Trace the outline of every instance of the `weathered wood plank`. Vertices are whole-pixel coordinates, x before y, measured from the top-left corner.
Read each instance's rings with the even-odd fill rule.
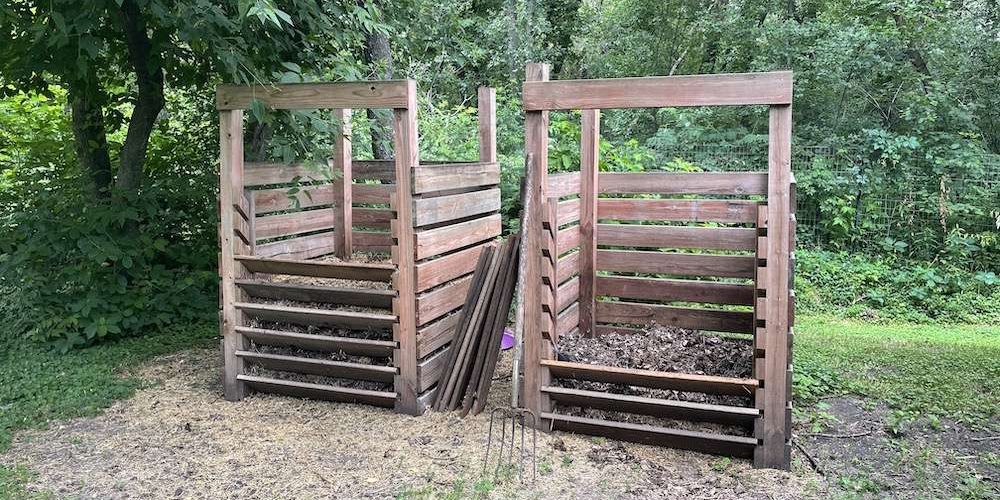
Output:
[[[756,221],[757,202],[741,200],[707,200],[643,199],[605,198],[598,201],[597,218],[630,221],[682,221],[732,223],[752,223]]]
[[[582,114],[581,133],[581,184],[579,204],[580,236],[580,270],[579,301],[580,305],[579,324],[581,335],[588,337],[593,335],[595,323],[595,307],[596,293],[595,288],[597,268],[596,264],[597,250],[596,224],[600,214],[598,195],[598,185],[600,150],[600,110],[584,110]]]
[[[557,225],[561,227],[562,226],[576,222],[581,221],[581,198],[574,198],[559,202],[557,208]]]
[[[478,128],[479,160],[483,163],[497,163],[497,155],[496,116],[496,93],[495,89],[488,87],[479,87],[477,92],[478,100],[477,104],[478,110]]]
[[[418,382],[418,390],[422,392],[428,389],[432,386],[438,383],[445,368],[448,357],[448,349],[443,349],[420,361],[417,366]]]
[[[256,252],[259,257],[280,257],[290,259],[308,259],[332,253],[336,242],[335,232],[325,232],[317,234],[292,238],[264,244],[257,245]]]
[[[501,218],[498,214],[433,229],[415,232],[415,239],[416,259],[419,260],[438,255],[492,238],[500,234],[501,226]]]
[[[235,280],[244,276],[246,271],[236,258],[244,247],[236,238],[234,225],[236,197],[243,194],[243,139],[242,126],[243,114],[241,110],[220,112],[220,211],[219,238],[220,248],[219,271],[221,280],[220,291],[222,301],[220,315],[220,332],[223,337],[224,377],[224,397],[231,401],[241,400],[246,395],[246,387],[238,378],[245,373],[245,362],[234,354],[246,347],[246,339],[234,328],[242,325],[244,318],[241,312],[235,308],[235,302],[241,298],[241,293],[235,285]]]
[[[305,325],[328,326],[358,329],[370,329],[389,328],[395,323],[396,319],[395,315],[377,313],[342,311],[265,304],[245,303],[236,303],[235,307],[247,314],[265,321],[274,321]]]
[[[349,288],[315,285],[275,282],[252,279],[237,279],[236,284],[251,297],[279,300],[288,300],[304,302],[315,302],[346,305],[353,305],[377,308],[390,308],[392,299],[395,295],[394,291],[359,288]]]
[[[417,325],[422,326],[453,311],[457,308],[461,307],[465,300],[472,281],[471,274],[430,291],[416,296]]]
[[[572,278],[559,286],[555,294],[557,302],[555,309],[553,311],[551,294],[544,295],[543,300],[543,308],[547,311],[556,313],[563,310],[570,304],[578,301],[581,296],[580,289],[580,278]]]
[[[685,248],[694,249],[755,250],[757,234],[755,228],[698,227],[608,224],[597,224],[597,241],[598,245],[650,248]]]
[[[356,204],[372,204],[389,205],[391,195],[394,190],[395,185],[391,184],[380,184],[354,183],[352,186],[352,201]]]
[[[244,182],[245,187],[254,187],[278,184],[289,184],[301,182],[329,182],[332,178],[332,171],[329,165],[325,164],[279,163],[257,162],[246,162]]]
[[[414,86],[410,80],[376,81],[270,84],[247,86],[221,85],[216,88],[216,107],[220,110],[240,110],[249,108],[253,100],[258,100],[271,109],[318,109],[351,108],[361,109],[372,108],[406,108],[412,98],[409,93]]]
[[[558,261],[556,266],[556,284],[562,283],[579,273],[580,269],[580,252],[573,252],[561,257]],[[552,284],[551,267],[543,267],[542,272],[542,278],[544,283]]]
[[[414,226],[425,226],[497,211],[501,208],[500,189],[489,189],[487,190],[477,191],[427,198],[419,198],[414,200]]]
[[[236,327],[242,334],[256,344],[279,347],[290,347],[319,352],[342,352],[352,355],[385,358],[391,357],[396,346],[394,342],[365,339],[353,337],[345,337],[321,335],[247,327]]]
[[[357,280],[389,282],[395,267],[391,264],[384,264],[345,262],[302,261],[282,259],[265,258],[257,256],[237,256],[236,260],[243,264],[249,272],[255,273],[295,275],[322,278],[335,278]]]
[[[554,322],[543,322],[543,333],[549,338],[555,341],[577,328],[579,323],[579,304],[575,302],[557,315]],[[556,335],[552,336],[551,328],[555,328]]]
[[[418,358],[422,358],[438,349],[452,340],[455,334],[455,329],[461,318],[461,314],[456,312],[436,321],[421,327],[417,332],[417,354]]]
[[[754,287],[751,285],[701,281],[613,276],[598,276],[597,280],[596,295],[633,299],[690,302],[737,305],[753,305]]]
[[[239,375],[239,380],[247,385],[252,389],[257,391],[320,400],[325,400],[338,402],[359,403],[392,408],[398,395],[394,392],[365,390],[328,385],[245,375]]]
[[[548,393],[556,402],[564,405],[649,415],[662,418],[741,425],[751,425],[760,412],[755,408],[750,408],[664,399],[551,386],[542,387],[542,391]]]
[[[354,180],[373,180],[380,181],[391,184],[395,182],[395,165],[394,160],[352,160],[352,171]]]
[[[483,247],[489,242],[431,260],[416,264],[416,291],[420,292],[441,284],[468,273],[472,271],[475,267]]]
[[[332,210],[324,209],[317,210],[308,210],[281,214],[256,217],[255,226],[256,239],[262,240],[317,231],[335,229],[335,215]]]
[[[599,250],[597,256],[597,267],[598,271],[652,273],[682,276],[753,278],[756,260],[753,256],[707,255],[646,251]]]
[[[355,227],[364,227],[389,230],[390,226],[390,222],[393,218],[394,214],[392,210],[387,209],[360,207],[356,207],[352,209],[353,223]]]
[[[395,375],[396,371],[394,367],[311,358],[247,351],[238,351],[237,355],[247,362],[270,370],[281,371],[329,377],[390,383]]]
[[[599,178],[599,192],[606,194],[686,194],[738,195],[761,195],[767,193],[767,174],[756,172],[719,173],[713,172],[682,173],[654,172],[656,173],[600,173]]]
[[[597,321],[604,323],[645,324],[658,324],[690,329],[753,334],[753,312],[746,311],[710,310],[624,302],[597,301],[596,310]]]
[[[287,210],[297,210],[306,208],[330,205],[334,203],[335,199],[332,185],[327,184],[313,186],[291,187],[276,188],[253,191],[253,196],[256,214],[263,214],[271,212]]]
[[[548,185],[545,194],[545,198],[553,197],[558,198],[579,194],[581,189],[581,177],[580,172],[563,172],[565,173],[551,174],[548,178]]]
[[[474,163],[434,165],[421,165],[413,169],[413,194],[420,194],[448,190],[471,188],[483,186],[492,186],[499,183],[500,175],[498,163],[492,162],[488,163],[476,162]]]
[[[758,386],[758,380],[716,376],[624,368],[554,360],[542,360],[541,364],[549,368],[553,377],[596,382],[637,386],[658,389],[723,395],[750,396]]]
[[[334,176],[332,187],[334,206],[332,210],[335,216],[335,226],[338,230],[334,242],[334,254],[341,258],[348,258],[353,254],[352,221],[353,188],[352,149],[351,137],[352,133],[351,124],[352,114],[350,109],[335,109],[332,114],[334,119],[339,123],[340,129],[334,138],[334,149],[332,161]]]

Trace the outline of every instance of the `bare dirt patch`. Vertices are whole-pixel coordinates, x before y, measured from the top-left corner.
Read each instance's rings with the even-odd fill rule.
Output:
[[[480,416],[462,419],[454,413],[432,413],[418,419],[367,406],[322,402],[256,394],[237,404],[222,400],[219,379],[221,359],[217,351],[196,350],[162,358],[142,369],[138,375],[160,382],[153,387],[139,391],[133,399],[119,402],[100,417],[55,423],[47,430],[22,432],[0,462],[7,465],[22,464],[37,474],[30,488],[78,498],[238,498],[242,499],[436,497],[454,493],[457,497],[524,498],[791,498],[826,496],[827,483],[797,461],[793,473],[753,469],[747,461],[724,459],[696,453],[623,443],[566,433],[538,434],[539,480],[532,486],[480,476],[491,408],[509,401],[509,356],[503,357],[488,409]]]

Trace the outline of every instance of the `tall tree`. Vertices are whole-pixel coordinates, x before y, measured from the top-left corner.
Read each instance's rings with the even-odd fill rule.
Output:
[[[388,34],[383,30],[366,30],[365,35],[365,40],[363,52],[363,59],[368,68],[369,79],[388,80],[393,79],[393,58]],[[367,112],[369,123],[372,153],[375,159],[389,159],[393,157],[392,148],[392,120],[391,111],[382,109],[377,110],[369,108]],[[374,5],[381,4],[377,0]],[[365,3],[359,0],[359,4]]]

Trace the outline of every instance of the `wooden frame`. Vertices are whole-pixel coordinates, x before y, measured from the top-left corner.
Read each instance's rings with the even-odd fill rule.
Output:
[[[479,158],[456,162],[420,162],[417,126],[416,84],[413,80],[218,87],[216,101],[220,116],[220,276],[222,280],[220,322],[225,360],[224,383],[226,400],[240,400],[251,390],[322,399],[388,406],[406,414],[420,415],[433,397],[454,330],[462,296],[483,245],[499,235],[500,190],[496,148],[495,90],[479,89],[479,125],[474,132],[481,143]],[[272,109],[330,109],[340,126],[329,163],[318,168],[300,164],[246,163],[243,158],[243,112],[256,99]],[[353,160],[351,142],[352,109],[388,108],[392,110],[395,160]],[[248,374],[250,365],[277,371],[391,383],[392,390],[372,391]],[[370,340],[363,337],[315,335],[250,326],[251,319],[357,330],[373,329],[391,332],[392,340]],[[338,351],[390,361],[387,365],[317,361],[311,358],[261,353],[251,350],[251,341],[256,345],[297,348],[321,352]],[[346,286],[278,283],[260,278],[267,275],[287,275],[389,283],[389,291]],[[261,303],[277,299],[374,308],[376,312],[343,311],[333,307],[307,308]],[[356,251],[388,253],[391,263],[381,264],[350,261]],[[340,261],[316,260],[329,254]]]
[[[790,468],[790,333],[793,313],[790,266],[794,259],[794,182],[790,167],[792,72],[558,81],[548,81],[547,65],[528,64],[524,86],[526,173],[529,179],[526,205],[536,208],[525,213],[524,307],[520,312],[524,333],[522,405],[541,416],[539,427],[597,434],[626,440],[752,458],[756,467]],[[599,173],[600,108],[618,108],[732,105],[768,105],[770,116],[768,171],[723,173]],[[751,379],[730,379],[569,363],[553,359],[553,350],[560,336],[577,329],[582,335],[643,332],[634,326],[654,323],[754,337],[754,370]],[[746,426],[749,436],[694,432],[562,415],[553,406],[557,403],[691,420],[736,423]],[[743,396],[754,402],[748,407],[705,405],[562,388],[552,380],[568,379]],[[548,174],[548,110],[581,110],[581,172]],[[665,278],[636,277],[634,273],[669,275]]]

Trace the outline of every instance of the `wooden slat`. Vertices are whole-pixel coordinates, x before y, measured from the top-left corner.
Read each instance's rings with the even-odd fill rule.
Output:
[[[472,279],[471,274],[425,293],[416,296],[417,325],[421,326],[461,307],[466,298]]]
[[[555,322],[543,322],[543,333],[546,334],[555,341],[578,327],[579,321],[579,304],[575,302],[557,315]],[[551,327],[554,326],[556,333],[555,337],[551,337]]]
[[[391,234],[387,232],[367,231],[362,231],[354,230],[352,235],[354,246],[360,248],[379,248],[388,249],[392,244],[392,238]]]
[[[237,285],[251,297],[279,300],[289,300],[305,302],[316,302],[346,305],[354,305],[377,308],[390,308],[392,299],[396,294],[390,290],[380,290],[361,288],[346,288],[326,286],[276,282],[248,279],[241,279],[236,281]]]
[[[295,381],[244,375],[239,375],[239,380],[245,383],[254,390],[258,391],[305,398],[340,402],[361,403],[385,407],[393,407],[397,396],[396,392],[374,391]]]
[[[501,226],[501,218],[499,214],[489,216],[430,230],[418,231],[415,234],[416,259],[419,260],[444,253],[492,238],[500,234]]]
[[[581,186],[581,178],[579,172],[564,172],[566,173],[553,174],[549,175],[547,189],[544,196],[547,198],[551,197],[560,198],[572,195],[579,195]]]
[[[456,312],[434,322],[420,328],[417,332],[417,357],[422,358],[451,341],[455,334],[455,328],[461,318],[460,313]]]
[[[767,193],[767,174],[754,172],[718,173],[714,172],[678,173],[658,172],[654,173],[600,173],[599,178],[599,192],[607,194],[701,194],[724,195],[761,195]]]
[[[388,184],[370,184],[354,183],[352,187],[353,204],[377,204],[388,205],[391,194],[394,189],[394,185]]]
[[[256,217],[255,225],[256,239],[261,240],[310,232],[333,229],[335,224],[335,216],[332,209],[319,209],[294,212],[283,214]]]
[[[696,75],[556,81],[546,82],[524,82],[522,96],[524,109],[528,111],[623,108],[647,108],[705,106],[790,104],[792,99],[792,72],[788,71],[776,72]]]
[[[601,436],[624,441],[724,455],[747,458],[753,455],[756,439],[751,438],[677,429],[672,429],[647,425],[594,419],[549,413],[542,413],[542,419],[552,422],[552,429]]]
[[[384,358],[391,357],[395,348],[395,342],[365,339],[361,338],[320,335],[247,327],[237,327],[238,331],[258,345],[263,345],[279,347],[290,347],[319,352],[342,352],[352,355]]]
[[[354,227],[365,227],[383,229],[389,229],[391,220],[393,219],[394,214],[393,210],[376,208],[356,207],[352,209],[352,216]]]
[[[548,367],[553,377],[603,383],[618,384],[685,392],[697,392],[709,394],[741,396],[751,396],[758,385],[758,380],[727,377],[624,368],[554,360],[542,360],[541,365]]]
[[[253,100],[258,100],[268,108],[276,109],[389,108],[405,108],[410,105],[412,97],[409,93],[413,83],[408,80],[386,80],[378,81],[270,84],[247,86],[223,85],[217,86],[216,99],[216,107],[220,110],[245,109],[249,108]]]
[[[681,401],[567,388],[551,386],[541,388],[554,400],[563,405],[656,416],[660,418],[742,425],[752,424],[760,412],[755,408],[751,408]]]
[[[238,378],[245,373],[245,363],[235,355],[235,351],[245,349],[246,340],[234,328],[243,324],[243,315],[234,307],[234,303],[241,299],[241,293],[235,285],[235,279],[244,277],[246,271],[236,259],[246,246],[238,242],[233,225],[237,198],[244,192],[243,179],[243,111],[237,110],[219,112],[220,154],[220,187],[219,200],[220,212],[219,237],[220,249],[219,264],[221,309],[220,314],[220,332],[223,338],[224,377],[223,382],[225,400],[239,401],[245,396],[246,387]]]
[[[434,287],[472,271],[475,267],[476,263],[483,248],[488,242],[458,252],[416,264],[416,288],[418,292]]]
[[[630,221],[682,221],[732,223],[752,223],[756,222],[757,202],[742,200],[697,200],[604,198],[598,201],[597,218]]]
[[[653,273],[682,276],[730,277],[743,278],[753,278],[756,260],[753,256],[707,255],[647,251],[599,250],[597,257],[597,269],[601,271],[622,272]]]
[[[335,245],[335,236],[333,232],[325,232],[307,236],[303,236],[257,245],[256,254],[262,257],[280,257],[290,259],[308,259],[332,253]]]
[[[580,278],[572,278],[559,286],[556,292],[557,304],[554,312],[558,312],[563,310],[572,303],[577,302],[580,297]],[[548,311],[552,312],[551,299],[551,295],[547,295],[543,302],[543,308]]]
[[[588,337],[593,335],[595,323],[595,304],[596,296],[595,289],[597,268],[596,263],[597,246],[596,227],[599,215],[598,204],[598,183],[600,156],[600,110],[584,110],[582,114],[581,133],[581,184],[579,212],[580,228],[580,269],[579,300],[580,304],[579,325],[581,335]]]
[[[556,246],[558,255],[562,255],[580,246],[581,236],[580,226],[571,226],[558,231],[556,241]]]
[[[700,281],[612,276],[597,276],[597,296],[608,296],[631,299],[709,303],[714,304],[753,305],[754,287],[751,285]]]
[[[557,275],[556,280],[556,284],[562,283],[579,273],[580,269],[580,252],[574,252],[561,257],[558,261],[556,268]],[[545,283],[551,283],[551,268],[547,267],[542,270],[542,278]]]
[[[496,93],[495,89],[488,87],[479,87],[477,91],[478,131],[479,155],[480,162],[488,163],[497,161],[496,111]]]
[[[740,250],[756,250],[757,229],[748,228],[698,227],[606,224],[597,224],[597,239],[598,245],[650,248],[678,248]]]
[[[332,209],[335,217],[334,224],[338,230],[334,240],[334,254],[343,259],[348,259],[354,251],[353,235],[351,231],[353,225],[352,214],[353,199],[352,130],[351,126],[352,114],[351,109],[334,109],[331,116],[339,125],[339,130],[334,135],[333,156],[331,160],[334,177],[331,188],[333,193],[334,205]]]
[[[737,333],[753,334],[753,313],[749,311],[737,311],[698,309],[626,302],[596,301],[596,320],[603,323],[648,324],[656,324],[674,326],[682,328]]]
[[[413,194],[420,194],[448,190],[463,189],[484,186],[498,185],[500,176],[498,164],[494,162],[488,163],[475,162],[473,163],[438,165],[421,165],[413,169]]]
[[[238,351],[237,355],[248,362],[269,370],[282,371],[344,379],[363,380],[386,383],[391,383],[396,373],[395,367],[310,358],[246,351]]]
[[[244,186],[251,187],[279,184],[287,184],[312,181],[329,181],[332,177],[332,172],[328,164],[309,165],[298,163],[286,164],[282,163],[246,162],[245,169]]]
[[[435,384],[437,384],[445,368],[448,357],[448,349],[444,349],[435,353],[426,359],[419,362],[417,366],[418,382],[418,391],[422,392],[428,389]]]
[[[314,186],[301,186],[297,192],[289,194],[289,187],[266,189],[253,191],[255,214],[261,214],[278,211],[289,210],[294,210],[334,204],[334,193],[331,185],[325,184]]]
[[[395,164],[394,160],[352,160],[352,169],[353,179],[358,180],[373,180],[382,181],[386,183],[393,183],[395,179]]]
[[[557,225],[561,227],[581,220],[581,198],[573,198],[575,199],[564,200],[558,203],[557,211],[558,217]]]
[[[285,322],[304,325],[327,326],[357,329],[383,329],[391,327],[396,320],[395,316],[387,314],[346,311],[340,311],[265,304],[243,303],[235,303],[236,307],[247,314],[265,321]]]
[[[477,191],[427,198],[414,199],[414,226],[424,226],[473,216],[500,210],[501,201],[499,189],[490,189],[481,191]]]
[[[281,274],[316,277],[321,278],[335,278],[357,280],[389,282],[395,267],[391,264],[384,264],[344,262],[303,261],[243,256],[236,257],[251,273]]]

